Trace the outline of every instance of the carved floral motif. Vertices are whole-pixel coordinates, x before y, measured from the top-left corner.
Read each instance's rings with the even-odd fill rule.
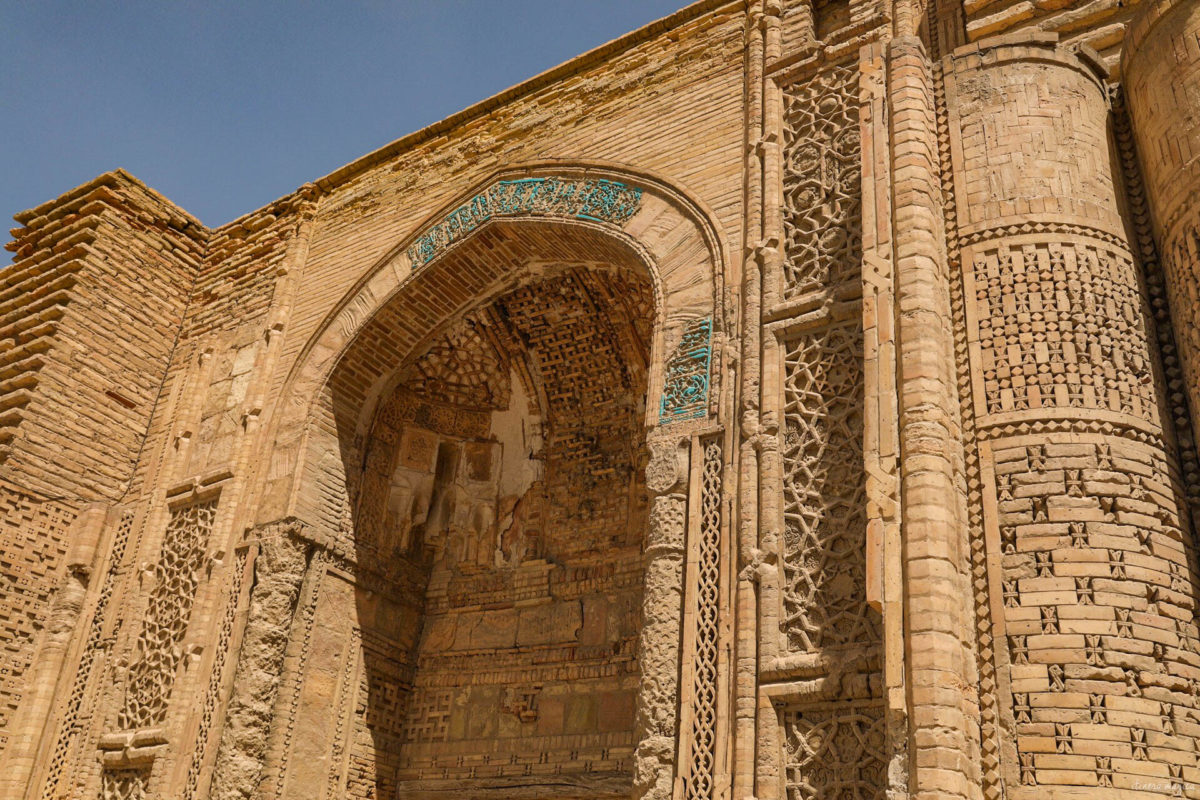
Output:
[[[861,149],[858,116],[858,72],[854,65],[842,65],[828,70],[789,90],[785,96],[785,125],[787,134],[784,155],[784,226],[787,256],[784,265],[786,293],[789,297],[833,286],[854,276],[861,262]]]
[[[704,318],[693,322],[684,331],[683,335],[665,366],[665,383],[662,396],[660,413],[663,423],[702,417],[707,414],[710,373],[712,318]]]

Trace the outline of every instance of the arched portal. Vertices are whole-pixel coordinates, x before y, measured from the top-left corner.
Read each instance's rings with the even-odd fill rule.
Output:
[[[722,363],[721,258],[716,239],[697,206],[648,177],[556,169],[502,175],[428,222],[365,277],[307,346],[289,380],[288,404],[274,423],[277,444],[264,480],[259,520],[297,519],[337,581],[309,574],[299,596],[303,644],[296,645],[294,697],[274,729],[301,719],[329,742],[282,740],[263,766],[284,797],[301,796],[315,779],[350,797],[565,797],[668,796],[677,774],[702,786],[725,762],[718,726],[717,608],[728,587],[718,562],[729,547],[723,501]],[[689,562],[708,585],[685,587]],[[329,676],[313,677],[319,655]],[[696,712],[682,694],[704,701]],[[711,608],[693,613],[701,595]],[[330,752],[334,762],[304,758]]]
[[[364,666],[381,697],[367,697],[388,707],[399,740],[376,740],[378,751],[396,762],[396,790],[400,798],[485,789],[494,796],[628,797],[632,781],[638,641],[642,612],[642,556],[647,516],[644,409],[654,302],[649,280],[622,267],[548,264],[439,331],[418,356],[400,369],[395,386],[382,400],[368,435],[353,527],[360,559],[384,562],[410,580],[397,582],[380,625]],[[384,686],[391,682],[407,690],[402,701]]]

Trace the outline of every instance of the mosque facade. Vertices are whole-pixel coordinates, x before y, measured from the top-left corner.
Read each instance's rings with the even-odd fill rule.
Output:
[[[602,800],[1142,800],[1200,796],[1200,470],[1194,432],[1200,408],[1200,2],[1188,0],[703,0],[351,163],[232,223],[211,229],[121,169],[19,215],[0,279],[0,797],[24,800],[368,800]]]

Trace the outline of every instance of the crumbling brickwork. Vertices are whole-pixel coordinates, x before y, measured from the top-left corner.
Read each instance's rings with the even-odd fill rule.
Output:
[[[0,796],[29,800],[407,798],[714,800],[858,798],[1010,800],[1200,797],[1200,641],[1196,533],[1200,479],[1192,420],[1200,413],[1194,143],[1200,111],[1194,0],[1035,3],[940,0],[704,0],[361,159],[229,224],[209,230],[122,171],[112,172],[17,217],[12,262],[0,274]]]

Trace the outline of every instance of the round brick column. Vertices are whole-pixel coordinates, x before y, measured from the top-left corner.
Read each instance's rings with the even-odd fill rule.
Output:
[[[1166,277],[1168,295],[1193,417],[1200,412],[1200,45],[1200,3],[1193,0],[1156,0],[1146,3],[1128,28],[1123,55],[1124,86]]]
[[[1098,60],[1060,47],[1052,34],[1024,34],[993,38],[958,50],[946,60],[948,120],[952,144],[963,300],[962,319],[975,427],[973,492],[986,553],[988,596],[977,598],[991,627],[980,639],[981,655],[993,662],[1003,781],[1012,800],[1090,796],[1132,798],[1170,796],[1196,780],[1197,634],[1194,622],[1194,574],[1189,568],[1190,528],[1163,406],[1165,392],[1143,280],[1119,211],[1108,97]]]

